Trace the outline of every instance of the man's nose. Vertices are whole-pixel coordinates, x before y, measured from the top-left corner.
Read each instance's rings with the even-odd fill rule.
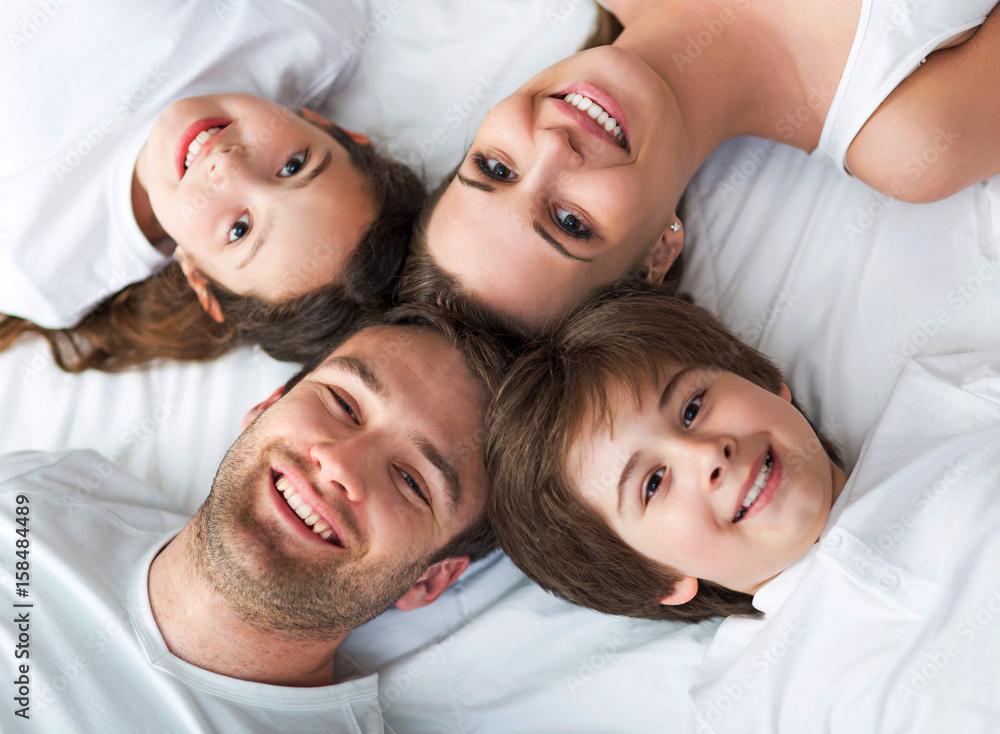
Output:
[[[317,468],[321,492],[342,492],[345,498],[353,502],[361,502],[366,498],[368,491],[368,483],[375,474],[373,463],[374,446],[370,437],[356,436],[342,440],[323,440],[315,442],[310,451],[310,457]]]

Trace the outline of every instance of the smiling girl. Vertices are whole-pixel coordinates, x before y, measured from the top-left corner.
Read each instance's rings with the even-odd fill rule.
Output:
[[[305,107],[296,115],[286,107],[321,104],[338,79],[352,72],[354,57],[341,51],[339,42],[365,21],[365,5],[314,3],[221,6],[202,0],[131,5],[114,0],[63,7],[40,38],[3,52],[11,56],[0,79],[0,95],[18,104],[5,105],[0,190],[0,326],[0,349],[29,332],[46,337],[60,366],[73,372],[89,368],[119,370],[160,358],[211,359],[240,344],[258,344],[279,360],[307,361],[327,340],[341,336],[357,316],[387,300],[405,254],[413,219],[424,197],[421,183],[408,169],[378,154],[364,135],[339,128]],[[13,3],[4,13],[28,12],[34,5]]]

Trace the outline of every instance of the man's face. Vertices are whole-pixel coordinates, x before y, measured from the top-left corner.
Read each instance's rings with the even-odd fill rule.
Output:
[[[396,602],[425,573],[429,558],[482,514],[487,483],[480,441],[487,395],[468,372],[459,353],[439,335],[414,327],[374,327],[347,339],[324,363],[262,413],[228,451],[198,520],[206,573],[224,596],[249,618],[270,629],[319,636],[349,632]]]
[[[638,409],[625,387],[612,386],[608,396],[615,409],[612,429],[602,428],[575,441],[567,462],[568,478],[585,501],[596,509],[620,537],[638,552],[693,578],[709,580],[735,590],[751,593],[803,555],[819,537],[846,477],[830,462],[805,418],[792,404],[786,387],[777,395],[732,373],[704,367],[674,371],[660,384],[645,388]]]

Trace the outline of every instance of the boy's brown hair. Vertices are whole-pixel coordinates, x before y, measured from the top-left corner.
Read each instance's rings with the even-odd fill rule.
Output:
[[[607,399],[608,385],[625,385],[638,403],[645,385],[662,382],[673,369],[695,366],[729,371],[775,394],[782,385],[782,374],[766,357],[737,339],[707,312],[683,300],[659,292],[608,290],[517,361],[495,398],[487,415],[486,463],[492,484],[488,510],[502,548],[527,576],[564,599],[605,613],[637,617],[694,622],[717,616],[756,615],[751,596],[700,579],[696,596],[685,605],[663,606],[658,600],[671,594],[681,574],[636,552],[611,530],[598,512],[587,504],[567,479],[565,462],[575,441],[591,426],[610,424],[614,409]],[[836,450],[821,437],[815,451],[824,450],[837,463]]]

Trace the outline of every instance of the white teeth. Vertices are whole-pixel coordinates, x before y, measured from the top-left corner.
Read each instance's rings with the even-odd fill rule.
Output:
[[[208,141],[213,136],[222,130],[222,127],[213,127],[209,129],[201,132],[189,144],[187,153],[185,158],[184,165],[185,170],[189,167],[194,158],[204,143]]]
[[[329,524],[322,520],[321,516],[297,494],[289,480],[282,475],[275,482],[275,486],[283,495],[288,505],[306,524],[312,528],[313,532],[324,540],[328,540],[333,534],[333,530]]]
[[[615,118],[592,100],[578,93],[570,93],[563,98],[563,100],[580,110],[585,112],[608,132],[619,144],[624,146],[625,141],[622,129]]]

